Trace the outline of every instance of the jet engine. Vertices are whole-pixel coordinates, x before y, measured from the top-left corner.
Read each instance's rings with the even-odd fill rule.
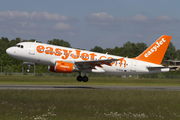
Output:
[[[72,63],[65,62],[61,61],[56,61],[55,66],[50,66],[48,67],[49,71],[53,72],[62,73],[70,73],[74,71],[78,71],[77,67],[75,67],[77,66]]]

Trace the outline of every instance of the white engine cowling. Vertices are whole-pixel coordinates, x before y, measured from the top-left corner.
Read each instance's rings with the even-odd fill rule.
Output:
[[[77,71],[78,70],[74,64],[72,63],[65,62],[61,61],[56,61],[55,66],[49,66],[48,70],[49,68],[49,71],[53,72],[62,73],[70,73],[74,71]]]

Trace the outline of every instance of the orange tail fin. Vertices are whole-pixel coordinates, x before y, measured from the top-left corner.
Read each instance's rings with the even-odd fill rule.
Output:
[[[172,37],[173,36],[163,35],[155,42],[141,54],[138,57],[134,58],[134,59],[143,61],[157,64],[161,64],[163,58],[169,44]]]

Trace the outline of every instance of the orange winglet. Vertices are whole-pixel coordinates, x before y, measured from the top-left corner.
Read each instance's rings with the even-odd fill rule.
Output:
[[[143,61],[157,64],[161,64],[162,60],[167,49],[169,44],[172,37],[173,36],[163,35],[155,42],[141,54],[137,57],[132,59],[140,60]]]

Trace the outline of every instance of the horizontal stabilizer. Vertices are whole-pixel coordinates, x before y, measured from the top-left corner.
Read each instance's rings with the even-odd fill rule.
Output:
[[[161,67],[147,67],[147,69],[152,70],[154,70],[164,68],[168,68],[170,67],[166,67],[162,66],[163,67],[159,66]]]
[[[168,69],[169,72],[170,67],[158,66],[152,67],[154,66],[150,67],[152,66],[146,68],[149,70],[159,70]]]

